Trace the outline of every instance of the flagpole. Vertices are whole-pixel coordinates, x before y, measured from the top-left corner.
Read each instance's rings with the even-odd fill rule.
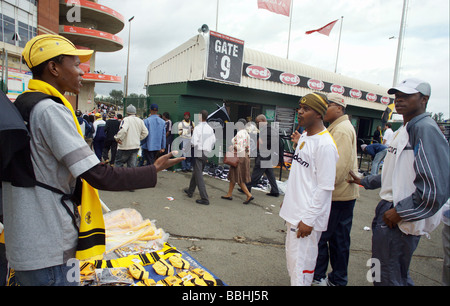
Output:
[[[341,35],[342,31],[343,21],[344,16],[341,16],[341,22],[339,35],[337,51],[335,66],[335,71],[334,71],[336,74],[337,70],[337,66],[339,54],[340,47]]]
[[[219,0],[217,0],[216,15],[216,26],[215,30],[218,32],[218,24],[219,8]]]
[[[406,13],[408,4],[408,0],[404,0],[403,7],[401,23],[400,27],[398,44],[395,68],[393,82],[393,86],[396,86],[398,82],[398,77],[401,59],[401,55],[402,51],[403,43],[404,28],[406,21]]]
[[[289,31],[288,36],[287,54],[286,58],[288,59],[289,58],[290,44],[291,28],[292,23],[293,7],[293,0],[291,0],[290,13]]]

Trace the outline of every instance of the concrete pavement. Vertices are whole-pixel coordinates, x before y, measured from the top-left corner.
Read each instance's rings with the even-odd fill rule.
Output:
[[[156,221],[156,226],[162,228],[170,234],[169,243],[181,250],[187,251],[203,265],[229,285],[242,286],[289,286],[284,249],[285,229],[284,221],[278,215],[283,196],[277,198],[266,196],[263,191],[253,190],[254,200],[248,206],[241,203],[247,198],[235,188],[232,201],[221,199],[220,195],[225,195],[228,189],[228,182],[204,175],[206,186],[211,205],[201,205],[194,203],[199,197],[197,189],[191,199],[182,190],[188,186],[191,173],[165,171],[158,174],[158,182],[155,188],[142,190],[119,192],[110,192],[100,191],[100,197],[111,210],[129,207],[138,210],[144,217]],[[379,200],[378,191],[368,191],[361,188],[360,192],[361,196],[356,203],[351,238],[352,239],[349,266],[349,286],[373,286],[365,279],[369,268],[366,264],[371,256],[371,231],[364,230],[365,226],[370,228],[376,205]],[[410,273],[417,286],[439,286],[441,282],[443,255],[441,236],[442,224],[432,234],[430,239],[422,237],[411,264]],[[169,201],[166,197],[173,197],[174,201]],[[285,170],[283,181],[288,176]]]

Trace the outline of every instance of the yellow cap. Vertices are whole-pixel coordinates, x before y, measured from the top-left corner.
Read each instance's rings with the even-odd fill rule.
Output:
[[[62,36],[49,34],[45,34],[43,35],[39,35],[28,41],[22,53],[22,55],[30,69],[46,61],[59,55],[65,55],[78,56],[81,63],[87,62],[93,54],[94,50],[83,50],[77,49],[71,41]]]

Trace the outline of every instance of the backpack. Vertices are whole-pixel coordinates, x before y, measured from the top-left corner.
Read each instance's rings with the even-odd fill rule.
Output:
[[[45,99],[51,99],[58,103],[64,104],[59,98],[39,92],[27,92],[19,96],[13,105],[6,95],[2,92],[0,95],[0,160],[1,164],[0,171],[0,177],[1,181],[9,182],[16,187],[33,187],[38,186],[59,194],[61,195],[61,203],[72,218],[73,223],[78,232],[78,227],[76,221],[76,217],[64,201],[71,200],[77,205],[81,205],[81,181],[78,177],[74,194],[66,194],[60,190],[36,180],[31,158],[29,126],[31,111],[36,104]]]

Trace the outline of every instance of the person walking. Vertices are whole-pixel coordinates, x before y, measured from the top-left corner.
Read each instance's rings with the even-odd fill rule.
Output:
[[[392,124],[390,123],[386,123],[385,127],[385,131],[383,137],[383,144],[388,147],[389,147],[389,145],[392,140],[394,132],[393,131],[391,127],[392,127]]]
[[[237,167],[230,167],[229,172],[227,178],[230,181],[228,193],[224,196],[221,196],[221,199],[232,200],[232,193],[236,182],[241,188],[248,198],[242,204],[249,204],[254,198],[247,188],[246,184],[251,181],[250,172],[250,160],[249,156],[250,146],[250,137],[245,127],[246,121],[245,119],[239,119],[236,125],[238,131],[236,135],[232,140],[232,144],[231,149],[238,157],[239,161]]]
[[[349,175],[349,171],[358,171],[357,154],[357,140],[355,130],[348,117],[345,113],[346,107],[345,99],[342,95],[335,93],[327,94],[328,108],[323,120],[330,123],[327,129],[335,141],[339,154],[339,158],[336,165],[336,176],[332,196],[331,209],[326,232],[322,232],[318,246],[318,255],[314,275],[313,285],[345,286],[348,282],[348,268],[350,248],[350,234],[352,226],[353,212],[356,200],[359,196],[358,186],[348,183]],[[330,273],[326,274],[329,262],[332,269]]]
[[[260,114],[255,119],[255,123],[259,128],[259,132],[257,138],[257,155],[255,159],[255,164],[251,176],[251,181],[245,185],[251,194],[252,187],[256,186],[261,178],[261,176],[265,174],[271,187],[271,191],[265,195],[277,197],[279,196],[279,191],[273,169],[273,166],[278,165],[278,157],[276,161],[272,161],[273,155],[273,151],[279,149],[278,141],[281,141],[278,134],[273,133],[272,127],[267,122],[266,115]],[[275,138],[278,140],[275,148],[272,147],[272,142]],[[241,188],[238,191],[243,192]]]
[[[156,159],[157,155],[165,151],[166,144],[166,140],[165,121],[159,117],[158,112],[158,104],[151,104],[150,109],[150,116],[144,120],[144,124],[148,131],[148,136],[143,140],[142,150],[144,157],[148,164],[153,164]]]
[[[287,229],[286,236],[286,254],[287,268],[292,286],[310,286],[312,282],[318,253],[318,245],[322,232],[326,231],[331,207],[332,193],[335,185],[336,165],[339,155],[333,138],[323,124],[322,120],[326,113],[328,105],[326,96],[320,93],[310,93],[301,98],[298,112],[299,124],[306,129],[301,135],[296,131],[293,136],[294,140],[297,144],[288,180],[285,196],[279,214],[286,222]]]
[[[208,154],[213,150],[216,140],[216,138],[213,130],[206,121],[209,113],[203,109],[199,115],[199,120],[200,122],[195,129],[192,136],[192,144],[194,148],[193,167],[193,171],[189,186],[189,187],[183,191],[191,198],[197,186],[201,197],[196,203],[204,205],[209,205],[209,200],[203,177],[203,170],[207,162]]]
[[[131,103],[126,110],[128,116],[123,119],[120,127],[118,132],[114,138],[118,143],[118,148],[116,158],[116,167],[122,167],[126,163],[128,167],[136,167],[137,157],[138,150],[139,150],[141,141],[147,137],[148,131],[142,119],[138,118],[136,115],[136,109]]]
[[[380,201],[375,211],[375,215],[372,225],[372,259],[377,260],[376,264],[380,271],[373,277],[373,285],[388,286],[404,286],[415,285],[409,273],[409,265],[422,235],[428,236],[440,223],[444,205],[450,197],[450,184],[448,172],[450,164],[449,146],[436,123],[425,110],[431,94],[431,87],[429,83],[415,78],[410,78],[403,81],[395,87],[389,89],[387,94],[395,94],[395,110],[403,116],[403,124],[394,134],[388,149],[381,174],[368,176],[361,179],[351,171],[352,178],[349,182],[362,185],[367,189],[375,189],[380,188]]]
[[[105,121],[100,113],[95,113],[96,120],[93,125],[94,130],[93,139],[93,143],[94,151],[99,160],[102,160],[102,155],[104,144],[106,138],[104,129],[105,129],[106,122]]]
[[[91,114],[92,115],[85,115],[87,118],[84,117],[85,119],[89,124],[91,128],[89,132],[86,135],[85,139],[90,149],[93,150],[93,139],[95,130],[94,128],[95,116]]]
[[[120,122],[115,117],[115,111],[109,111],[108,115],[108,119],[105,125],[105,139],[104,146],[102,154],[103,160],[107,163],[114,165],[116,157],[117,149],[117,143],[114,137],[119,130],[120,126]],[[111,158],[108,157],[111,156]]]
[[[182,156],[187,158],[181,163],[183,173],[184,172],[190,171],[192,166],[192,150],[191,141],[193,130],[194,132],[195,124],[190,119],[190,113],[185,111],[184,115],[184,119],[178,124],[178,134],[181,139]]]
[[[166,154],[171,151],[172,141],[173,141],[172,128],[172,122],[170,118],[170,114],[168,112],[164,112],[162,116],[162,118],[165,122],[166,138],[166,147],[165,152]]]
[[[170,159],[172,154],[164,156],[152,166],[129,169],[119,169],[102,164],[86,143],[74,111],[70,103],[63,95],[67,92],[79,94],[82,84],[83,71],[79,68],[80,62],[89,61],[93,51],[77,49],[67,38],[57,35],[44,34],[33,37],[25,46],[22,55],[33,75],[28,84],[28,90],[19,96],[12,106],[17,108],[15,123],[23,125],[21,130],[31,132],[20,134],[16,130],[2,131],[0,141],[2,143],[14,134],[14,146],[0,146],[2,157],[9,156],[1,170],[2,190],[6,253],[9,266],[14,269],[16,282],[22,286],[38,286],[45,285],[60,286],[79,285],[79,281],[73,277],[74,269],[73,265],[68,263],[69,259],[100,255],[105,243],[103,215],[101,213],[101,204],[96,189],[115,191],[155,187],[158,172],[181,161],[181,159]],[[82,186],[81,210],[77,207],[80,194],[74,191],[79,181]],[[85,224],[92,227],[92,232],[80,232]],[[26,128],[24,121],[29,124]]]
[[[80,110],[76,110],[75,114],[76,114],[77,119],[85,139],[86,141],[87,135],[89,135],[91,132],[92,128],[91,126],[86,119],[83,118],[83,115],[81,111]]]

